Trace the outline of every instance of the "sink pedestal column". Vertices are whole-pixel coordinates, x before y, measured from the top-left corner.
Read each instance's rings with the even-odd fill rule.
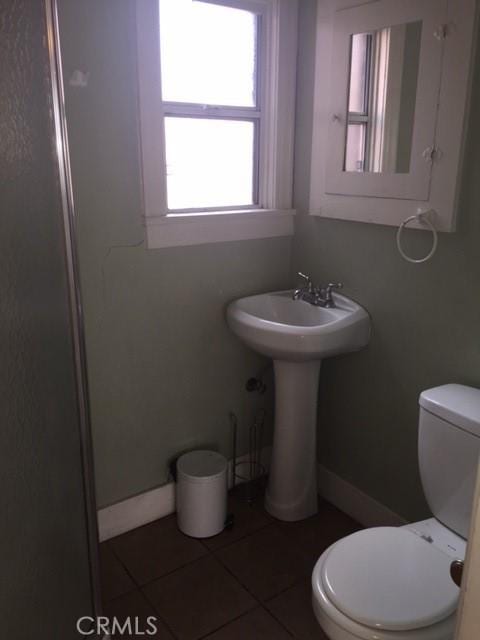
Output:
[[[268,483],[265,499],[266,510],[272,515],[280,520],[291,521],[301,520],[317,513],[318,507],[316,466],[317,462],[316,444],[318,388],[321,361],[291,362],[274,360],[275,386],[275,421],[272,456]]]

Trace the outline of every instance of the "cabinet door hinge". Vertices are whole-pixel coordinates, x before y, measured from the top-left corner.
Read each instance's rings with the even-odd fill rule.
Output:
[[[443,23],[439,25],[438,26],[436,30],[435,30],[433,34],[436,39],[440,41],[444,40],[452,33],[453,29],[453,24],[451,23]]]
[[[443,154],[440,148],[436,146],[430,146],[423,151],[422,155],[425,161],[432,163],[439,160]]]

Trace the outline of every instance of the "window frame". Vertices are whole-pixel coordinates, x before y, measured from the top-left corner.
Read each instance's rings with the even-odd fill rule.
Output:
[[[365,76],[363,89],[364,99],[364,112],[350,111],[347,106],[347,120],[345,130],[345,146],[344,171],[346,171],[347,142],[348,138],[348,125],[359,125],[364,127],[364,135],[362,161],[363,164],[362,169],[357,169],[357,171],[365,171],[369,164],[370,139],[371,131],[372,73],[372,69],[374,53],[374,44],[373,35],[370,31],[362,35],[367,36],[367,43],[365,57],[366,64],[365,67]],[[351,61],[351,53],[353,46],[353,37],[358,34],[352,34],[350,44],[350,59]],[[349,77],[349,81],[351,84],[351,63],[350,61]]]
[[[209,105],[202,109],[196,102],[192,104],[168,102],[164,101],[164,118],[183,118],[212,120],[241,121],[253,123],[254,129],[254,135],[252,171],[252,197],[253,203],[248,205],[235,205],[211,206],[173,209],[168,207],[168,196],[167,200],[167,215],[180,215],[188,213],[198,213],[223,212],[243,210],[253,210],[258,209],[259,197],[259,172],[260,162],[259,158],[260,148],[261,115],[255,115],[260,111],[256,109],[250,109],[250,116],[245,108],[242,112],[237,108]]]
[[[260,84],[255,107],[232,108],[210,105],[202,115],[208,117],[207,111],[220,118],[220,113],[259,112],[257,161],[259,165],[258,176],[258,204],[239,207],[206,208],[201,210],[167,210],[167,193],[164,119],[172,111],[194,111],[199,105],[163,102],[161,92],[159,0],[137,0],[137,33],[140,153],[143,190],[143,210],[148,248],[289,235],[293,235],[293,217],[292,200],[297,28],[297,0],[201,0],[199,1],[252,11],[258,15],[261,26],[258,59]]]

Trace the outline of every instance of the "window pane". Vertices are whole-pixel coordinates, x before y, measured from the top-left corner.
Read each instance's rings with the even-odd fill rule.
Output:
[[[349,172],[350,171],[361,172],[365,170],[365,144],[366,124],[349,124],[347,128],[347,137],[345,161],[345,171]]]
[[[191,0],[160,0],[160,32],[162,67],[162,90],[163,100],[168,101],[233,106],[255,106],[256,41],[257,21],[256,15],[248,11]]]
[[[367,109],[366,101],[367,65],[370,35],[368,34],[354,34],[351,38],[351,56],[349,102],[348,112],[362,113],[366,113]]]
[[[198,118],[165,117],[167,176],[167,192],[168,208],[172,210],[179,209],[244,206],[254,204],[253,191],[255,127],[253,122],[247,121]]]

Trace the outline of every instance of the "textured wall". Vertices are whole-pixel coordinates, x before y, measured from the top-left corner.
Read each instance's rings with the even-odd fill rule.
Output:
[[[320,443],[319,458],[326,466],[407,518],[420,518],[428,513],[419,479],[417,459],[417,398],[422,389],[449,382],[458,382],[480,387],[480,253],[480,130],[476,121],[472,121],[469,130],[465,167],[461,191],[457,233],[441,235],[437,255],[424,265],[411,265],[402,260],[395,247],[395,228],[302,216],[297,222],[293,266],[311,274],[318,281],[344,281],[346,293],[361,302],[371,312],[374,330],[370,346],[362,352],[326,361],[322,369],[319,425]],[[299,66],[297,146],[296,165],[296,198],[298,208],[306,212],[312,116],[314,0],[303,0],[301,15],[302,34]],[[405,236],[412,252],[425,253],[430,239],[426,234],[414,232]],[[480,107],[480,66],[477,62],[474,83],[472,114],[477,114]]]
[[[1,637],[22,640],[76,637],[74,619],[91,611],[84,503],[72,353],[62,238],[61,213],[51,139],[47,76],[47,55],[43,40],[45,32],[42,1],[0,0],[0,357],[0,506],[1,510],[0,547],[1,566],[0,599]]]
[[[227,330],[224,319],[225,304],[238,296],[288,286],[290,271],[290,239],[285,238],[156,250],[146,250],[141,215],[141,193],[138,156],[135,3],[130,0],[62,0],[60,10],[64,71],[67,83],[67,111],[76,208],[79,220],[79,246],[86,324],[98,501],[101,507],[165,482],[169,457],[187,448],[208,445],[230,454],[228,410],[235,409],[245,429],[258,402],[244,391],[245,380],[266,362],[242,346]],[[68,87],[68,78],[75,69],[91,72],[87,89]],[[260,401],[271,407],[271,395]]]

